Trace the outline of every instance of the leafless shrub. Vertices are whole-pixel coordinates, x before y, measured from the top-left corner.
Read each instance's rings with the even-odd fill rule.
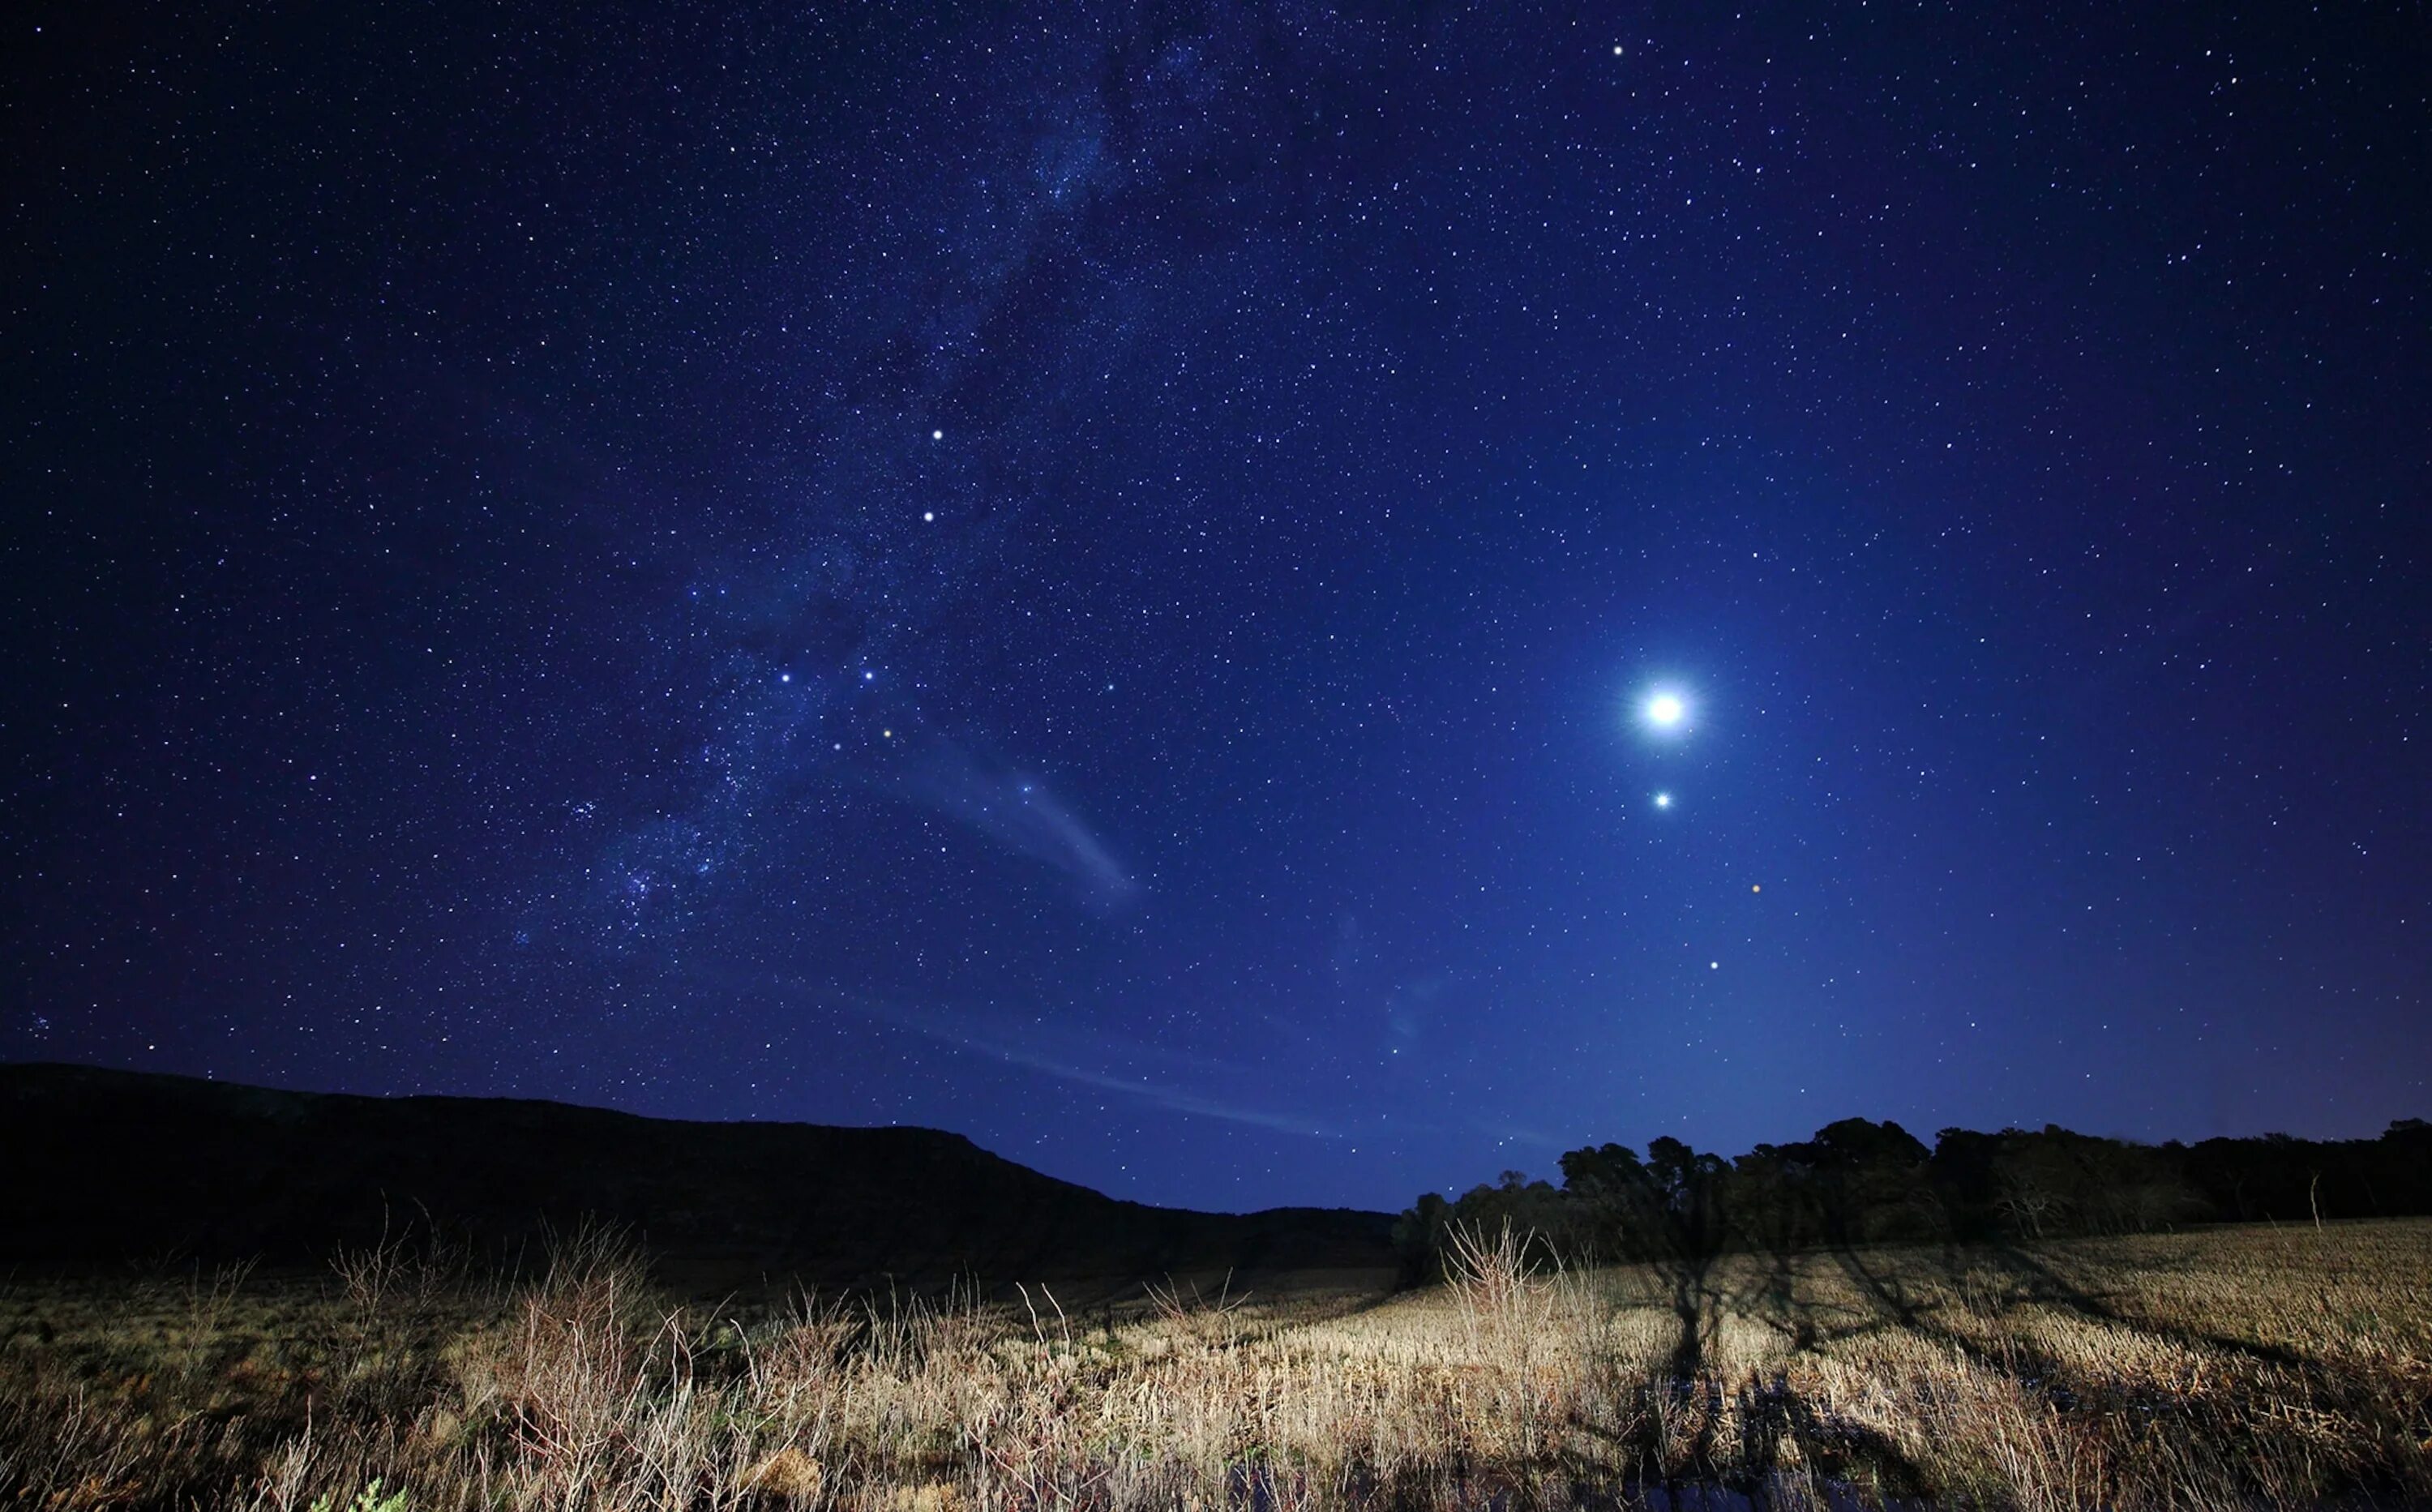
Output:
[[[1184,1286],[1169,1276],[1162,1287],[1153,1283],[1145,1288],[1146,1299],[1155,1313],[1173,1332],[1205,1348],[1230,1348],[1242,1340],[1246,1324],[1243,1310],[1250,1300],[1247,1293],[1236,1297],[1232,1290],[1232,1273],[1228,1270],[1215,1299],[1207,1298],[1194,1282],[1185,1295]]]
[[[115,1505],[144,1487],[149,1461],[168,1447],[146,1437],[136,1421],[83,1390],[53,1391],[20,1386],[0,1396],[0,1505],[27,1505],[67,1512]]]
[[[206,1279],[198,1262],[192,1265],[184,1289],[182,1335],[175,1355],[175,1369],[192,1382],[208,1368],[220,1342],[224,1325],[238,1300],[238,1295],[257,1266],[254,1260],[218,1266]]]

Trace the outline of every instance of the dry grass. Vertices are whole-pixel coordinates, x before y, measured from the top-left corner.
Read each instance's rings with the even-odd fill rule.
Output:
[[[1512,1235],[1474,1237],[1450,1285],[1394,1298],[1306,1290],[1278,1300],[1174,1288],[1079,1317],[1036,1287],[1005,1303],[799,1302],[780,1309],[687,1308],[651,1290],[632,1252],[595,1234],[564,1248],[546,1275],[517,1287],[473,1283],[463,1266],[394,1252],[350,1258],[337,1279],[192,1273],[0,1288],[0,1507],[350,1508],[363,1496],[414,1509],[827,1508],[913,1509],[1615,1505],[1663,1485],[1735,1486],[1778,1507],[1887,1503],[2024,1508],[2432,1505],[2432,1222],[2388,1222],[2040,1245],[2014,1250],[1860,1250],[1567,1273],[1530,1266]]]

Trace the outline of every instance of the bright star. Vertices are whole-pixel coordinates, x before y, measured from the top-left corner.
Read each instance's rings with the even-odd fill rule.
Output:
[[[1660,728],[1670,728],[1679,725],[1686,716],[1685,700],[1680,694],[1661,690],[1650,697],[1645,706],[1646,716],[1650,722]]]
[[[1668,808],[1672,803],[1672,796],[1667,792],[1659,792],[1654,795],[1653,802],[1658,808]]]

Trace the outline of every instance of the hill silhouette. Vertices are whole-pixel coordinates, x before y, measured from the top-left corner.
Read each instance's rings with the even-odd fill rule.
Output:
[[[672,1121],[538,1100],[298,1093],[160,1075],[39,1062],[0,1068],[0,1264],[79,1266],[174,1257],[309,1264],[424,1221],[481,1249],[515,1253],[591,1218],[630,1227],[671,1274],[716,1285],[783,1280],[825,1285],[1131,1279],[1208,1272],[1381,1268],[1393,1263],[1389,1215],[1343,1210],[1277,1209],[1244,1215],[1206,1214],[1121,1201],[997,1157],[957,1134],[921,1129]]]

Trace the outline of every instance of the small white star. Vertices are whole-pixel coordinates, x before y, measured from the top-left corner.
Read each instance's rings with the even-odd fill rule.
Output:
[[[943,433],[941,429],[937,429],[932,431],[932,437],[933,441],[941,441]]]
[[[1658,808],[1668,808],[1672,803],[1672,796],[1667,792],[1659,792],[1654,795],[1653,802]]]

